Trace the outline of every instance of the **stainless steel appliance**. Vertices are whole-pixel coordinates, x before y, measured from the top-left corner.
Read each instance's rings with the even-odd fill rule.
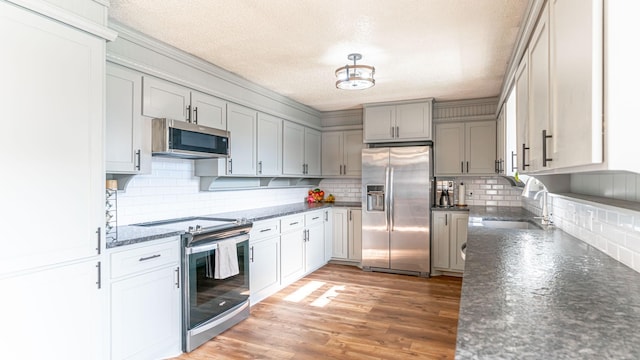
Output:
[[[250,313],[249,294],[249,232],[253,224],[247,221],[206,217],[195,217],[137,225],[183,229],[187,232],[182,236],[183,248],[182,258],[183,320],[183,351],[189,352],[248,317]],[[234,241],[236,246],[239,274],[222,279],[215,278],[211,273],[212,262],[221,241]]]
[[[158,155],[194,159],[225,157],[229,155],[229,132],[183,121],[157,118],[152,120],[152,155]]]
[[[363,189],[362,214],[362,265],[365,270],[391,272],[424,276],[429,276],[430,270],[430,208],[432,204],[432,153],[431,146],[408,146],[404,147],[387,147],[362,149],[362,185]]]

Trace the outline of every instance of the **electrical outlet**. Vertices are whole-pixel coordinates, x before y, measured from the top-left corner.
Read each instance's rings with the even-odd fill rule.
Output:
[[[471,199],[473,195],[473,192],[469,192],[467,196],[470,200]]]

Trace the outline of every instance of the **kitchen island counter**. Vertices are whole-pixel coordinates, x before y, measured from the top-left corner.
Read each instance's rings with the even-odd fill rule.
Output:
[[[636,330],[640,322],[640,274],[591,246],[558,229],[550,228],[544,230],[492,229],[472,225],[470,220],[457,335],[456,359],[640,359],[640,333]],[[469,216],[497,220],[527,220],[532,214],[520,208],[472,208]]]

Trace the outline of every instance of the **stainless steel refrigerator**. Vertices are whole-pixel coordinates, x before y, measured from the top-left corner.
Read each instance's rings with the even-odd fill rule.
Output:
[[[365,270],[403,273],[429,277],[430,269],[430,210],[432,202],[432,148],[428,146],[406,146],[362,149],[362,184],[363,190],[362,213],[362,265]]]

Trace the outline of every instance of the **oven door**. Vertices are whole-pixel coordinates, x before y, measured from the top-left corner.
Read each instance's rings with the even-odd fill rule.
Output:
[[[223,279],[215,279],[211,274],[217,246],[216,242],[209,243],[185,249],[185,278],[186,282],[185,291],[185,324],[188,331],[212,321],[239,306],[248,302],[249,296],[249,263],[248,259],[249,247],[247,234],[230,238],[236,240],[236,244],[238,259],[239,274]]]

